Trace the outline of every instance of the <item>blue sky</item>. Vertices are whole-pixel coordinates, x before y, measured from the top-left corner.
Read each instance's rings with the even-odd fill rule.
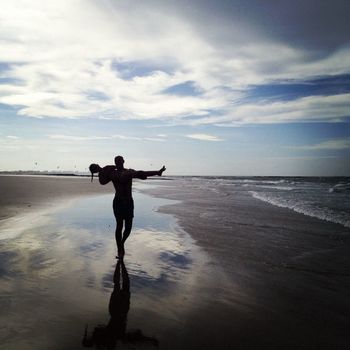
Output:
[[[170,175],[350,175],[350,26],[347,16],[350,10],[350,3],[342,1],[321,2],[270,1],[262,6],[261,1],[121,1],[103,0],[47,1],[18,1],[2,0],[0,18],[0,170],[71,170],[84,171],[90,163],[111,164],[115,155],[122,154],[126,160],[126,166],[138,169],[153,169],[166,165]]]

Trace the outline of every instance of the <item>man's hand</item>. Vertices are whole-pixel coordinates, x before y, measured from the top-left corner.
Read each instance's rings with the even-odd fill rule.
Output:
[[[162,174],[166,169],[164,165],[158,172],[158,176],[162,176]]]

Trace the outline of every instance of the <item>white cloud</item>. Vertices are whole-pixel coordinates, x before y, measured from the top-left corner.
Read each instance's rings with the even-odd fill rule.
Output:
[[[186,137],[198,140],[207,141],[223,141],[223,139],[221,139],[215,136],[207,134],[188,134],[190,135],[186,135]]]
[[[157,137],[137,137],[133,136],[119,135],[114,135],[111,137],[116,138],[123,140],[127,140],[142,141],[148,141],[163,142],[164,140],[163,138]]]
[[[49,135],[47,136],[51,139],[61,140],[72,141],[85,141],[104,140],[109,139],[112,137],[98,136],[76,136],[57,134],[53,134],[55,135]]]
[[[329,140],[316,144],[311,145],[307,145],[291,147],[291,148],[305,150],[341,150],[350,149],[350,138],[342,138],[338,139],[335,139]]]
[[[37,140],[25,140],[24,138],[11,135],[6,135],[8,136],[4,136],[0,137],[0,153],[5,153],[9,151],[31,150],[39,148],[39,146]],[[23,158],[23,153],[22,156]]]
[[[150,141],[161,142],[165,140],[163,138],[155,137],[140,137],[124,135],[99,136],[82,136],[70,135],[54,134],[52,135],[48,135],[49,139],[61,140],[70,142],[91,141],[107,140],[116,139],[126,140],[141,141]]]
[[[343,95],[325,98],[304,99],[285,103],[265,104],[241,104],[240,100],[248,86],[291,79],[300,80],[310,77],[350,73],[350,48],[343,48],[322,59],[315,59],[309,53],[280,42],[273,42],[257,33],[249,33],[255,40],[246,43],[235,35],[226,42],[210,42],[193,23],[177,14],[154,8],[148,8],[146,3],[133,6],[121,2],[78,0],[44,1],[20,0],[15,1],[3,1],[0,16],[2,27],[0,38],[1,61],[10,63],[10,69],[1,73],[8,82],[0,86],[0,103],[19,107],[19,114],[34,117],[55,117],[68,118],[95,117],[107,119],[159,119],[182,124],[192,124],[194,115],[197,124],[206,123],[233,124],[296,121],[301,120],[325,120],[329,121],[349,115],[349,104],[343,101]],[[165,90],[175,85],[184,84],[191,81],[197,93],[190,95],[165,94]],[[316,100],[320,101],[326,109],[318,108]],[[134,69],[135,76],[127,76]],[[242,29],[237,22],[237,30]]]
[[[204,117],[199,120],[194,120],[190,122],[192,125],[203,124],[209,124],[226,125],[231,126],[244,124],[275,123],[314,121],[334,122],[339,121],[345,117],[350,116],[350,93],[331,96],[311,96],[289,101],[267,102],[240,104],[233,106],[225,115]]]

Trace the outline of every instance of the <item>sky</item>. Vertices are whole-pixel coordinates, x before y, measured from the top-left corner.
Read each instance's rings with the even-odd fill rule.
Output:
[[[272,0],[268,1],[250,0],[46,0],[0,0],[0,171],[23,170],[85,171],[90,163],[113,164],[114,155],[122,155],[128,168],[151,170],[166,165],[168,175],[213,175],[350,176],[350,20],[350,2],[346,0]]]

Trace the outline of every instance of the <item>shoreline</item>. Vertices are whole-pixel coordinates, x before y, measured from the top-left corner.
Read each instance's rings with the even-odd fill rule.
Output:
[[[322,349],[337,348],[341,349],[349,347],[350,339],[345,324],[350,321],[350,304],[348,297],[350,290],[350,277],[348,252],[350,248],[350,240],[349,229],[341,225],[301,214],[286,208],[277,207],[252,197],[246,193],[237,191],[230,197],[219,197],[223,194],[182,183],[170,183],[144,192],[157,197],[177,200],[178,203],[159,207],[159,212],[173,215],[177,218],[179,226],[192,237],[197,245],[203,249],[213,260],[215,265],[224,270],[231,282],[239,286],[251,297],[251,301],[246,304],[250,317],[248,334],[244,328],[240,330],[249,340],[249,334],[258,336],[260,340],[255,343],[248,340],[247,344],[262,348],[293,348],[304,349],[317,348]],[[241,304],[244,300],[232,298],[233,303]]]
[[[267,230],[298,232],[302,228],[305,234],[311,236],[316,235],[327,236],[331,231],[333,235],[342,235],[350,233],[350,229],[341,224],[321,219],[298,212],[286,207],[278,206],[272,204],[258,199],[245,193],[240,192],[236,192],[234,198],[226,202],[227,198],[220,198],[219,194],[211,192],[206,193],[201,189],[181,187],[173,183],[158,183],[156,188],[141,190],[145,193],[159,198],[163,198],[178,201],[176,203],[160,207],[158,211],[162,213],[173,215],[177,218],[178,222],[182,229],[191,235],[196,240],[203,243],[205,250],[210,250],[210,243],[199,231],[209,231],[216,232],[219,226],[221,236],[229,235],[232,231],[238,234],[243,230],[246,234],[246,229],[266,231]],[[220,201],[225,203],[221,206],[216,206]],[[231,216],[231,220],[226,219]]]

